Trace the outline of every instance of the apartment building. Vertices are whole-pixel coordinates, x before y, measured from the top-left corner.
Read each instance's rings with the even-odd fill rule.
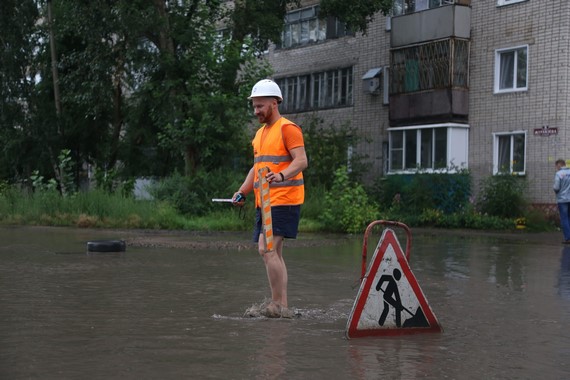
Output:
[[[266,57],[274,69],[274,78],[281,86],[285,99],[281,110],[283,114],[302,125],[318,115],[326,124],[341,125],[347,123],[356,128],[361,138],[354,150],[369,157],[369,174],[374,177],[427,171],[470,169],[476,185],[484,178],[501,173],[524,176],[528,184],[528,199],[535,204],[554,204],[554,195],[551,189],[554,172],[554,161],[558,158],[570,159],[569,108],[570,1],[559,0],[396,0],[391,17],[376,15],[365,35],[352,33],[334,18],[322,19],[318,17],[319,1],[308,1],[288,13],[282,40],[270,47]]]

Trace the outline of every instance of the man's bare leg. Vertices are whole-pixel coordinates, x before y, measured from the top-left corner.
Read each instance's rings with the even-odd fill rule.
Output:
[[[274,236],[274,250],[269,252],[265,252],[265,240],[263,235],[261,233],[258,246],[260,255],[261,255],[264,261],[271,291],[272,304],[273,303],[277,306],[270,311],[279,312],[281,306],[287,308],[288,304],[287,299],[287,290],[288,278],[287,269],[282,255],[283,243],[283,238],[280,236]]]

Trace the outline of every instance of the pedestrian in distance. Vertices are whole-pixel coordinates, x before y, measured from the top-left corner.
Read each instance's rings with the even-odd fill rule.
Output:
[[[570,168],[566,167],[566,162],[562,159],[558,159],[555,163],[556,169],[556,173],[555,175],[553,189],[555,193],[560,217],[560,221],[564,239],[563,244],[570,244],[570,200]]]
[[[279,86],[273,80],[265,79],[255,83],[248,98],[251,102],[254,113],[261,125],[252,142],[254,161],[253,165],[239,189],[233,196],[234,205],[240,205],[239,200],[253,191],[255,195],[256,214],[253,240],[258,243],[258,250],[264,262],[271,292],[271,301],[261,307],[260,314],[269,317],[293,317],[292,313],[288,308],[287,288],[288,282],[288,274],[283,255],[284,238],[295,239],[297,235],[301,206],[304,201],[304,184],[302,171],[309,166],[304,146],[304,140],[301,127],[281,116],[278,105],[284,100]],[[264,175],[269,185],[273,234],[273,249],[268,251],[263,231],[261,209],[259,170],[266,167],[270,170]]]

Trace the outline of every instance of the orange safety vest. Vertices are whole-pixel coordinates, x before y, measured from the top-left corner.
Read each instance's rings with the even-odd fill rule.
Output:
[[[267,166],[271,172],[278,173],[285,169],[290,165],[292,158],[284,143],[282,131],[283,126],[289,124],[299,127],[290,121],[282,117],[270,127],[264,126],[258,130],[252,142],[254,153],[254,191],[256,202],[256,207],[260,207],[260,188],[258,176],[259,169]],[[301,205],[304,201],[304,184],[302,172],[291,178],[287,178],[284,182],[275,182],[270,184],[270,200],[272,206],[289,205]],[[264,139],[263,144],[261,144],[261,138],[264,128],[269,128]]]

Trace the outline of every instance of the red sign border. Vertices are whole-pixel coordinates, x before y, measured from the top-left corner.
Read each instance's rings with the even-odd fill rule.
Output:
[[[348,325],[346,336],[348,339],[353,338],[371,336],[389,336],[404,335],[428,332],[442,332],[442,329],[431,309],[405,257],[397,239],[394,233],[391,229],[386,229],[383,234],[381,242],[376,251],[368,272],[364,280],[365,282],[360,293],[360,297],[355,304],[354,311],[351,315]],[[388,245],[392,245],[403,274],[407,279],[413,291],[416,296],[430,327],[414,327],[358,330],[357,327],[376,275],[387,249]]]

